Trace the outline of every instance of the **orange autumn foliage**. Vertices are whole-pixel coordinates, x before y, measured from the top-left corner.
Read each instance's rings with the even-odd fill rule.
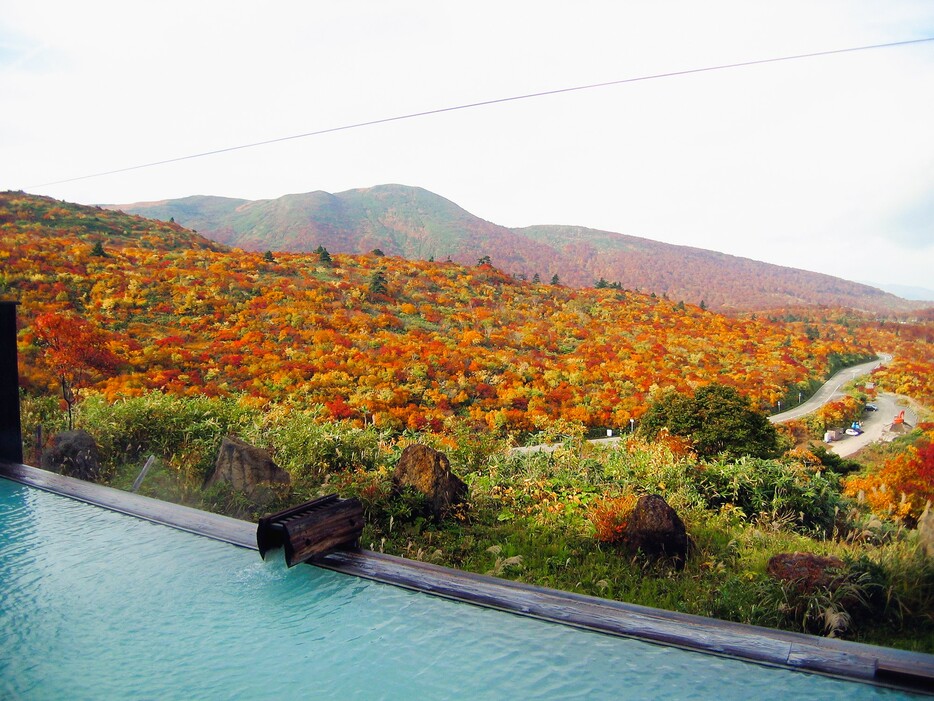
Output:
[[[923,437],[902,453],[888,459],[879,471],[867,476],[851,476],[845,482],[845,494],[852,497],[862,496],[876,515],[902,520],[916,521],[922,514],[927,503],[934,502],[934,424],[923,424]]]
[[[593,503],[588,510],[587,516],[594,528],[595,532],[594,536],[598,541],[606,543],[619,543],[624,539],[628,518],[639,499],[633,494],[627,494],[618,497],[601,499]]]

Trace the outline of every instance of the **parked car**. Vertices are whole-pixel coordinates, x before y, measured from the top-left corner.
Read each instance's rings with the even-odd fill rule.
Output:
[[[870,412],[874,412],[878,410],[878,407],[874,404],[865,404],[865,410]]]

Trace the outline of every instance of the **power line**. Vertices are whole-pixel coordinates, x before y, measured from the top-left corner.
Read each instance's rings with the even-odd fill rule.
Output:
[[[934,41],[934,37],[852,47],[711,66],[661,73],[519,95],[476,102],[393,116],[307,132],[182,156],[29,186],[28,189],[45,187],[148,168],[188,160],[294,140],[450,112],[573,92],[609,87],[644,81],[761,65],[773,63],[814,58],[840,54],[903,46]]]

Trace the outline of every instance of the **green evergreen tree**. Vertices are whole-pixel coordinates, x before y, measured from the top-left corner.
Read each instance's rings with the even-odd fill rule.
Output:
[[[331,257],[327,249],[322,246],[324,245],[320,245],[314,252],[318,255],[320,264],[327,267],[331,266],[333,262]]]
[[[275,259],[272,252],[269,250],[267,250],[264,255],[264,261],[269,262],[275,262]]]
[[[101,241],[97,241],[94,245],[91,252],[91,256],[102,257],[109,257],[104,249]]]
[[[560,285],[560,282],[558,274],[554,274],[551,280],[551,285],[556,286]]]
[[[371,274],[369,281],[369,292],[373,295],[384,295],[388,293],[387,278],[383,269],[377,269]]]
[[[533,274],[532,283],[535,284],[539,284],[541,283],[541,279],[538,273]]]

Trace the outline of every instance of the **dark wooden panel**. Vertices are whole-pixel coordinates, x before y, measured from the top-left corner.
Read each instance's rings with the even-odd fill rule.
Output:
[[[16,302],[0,301],[0,460],[18,463],[23,462],[18,369],[16,319]]]

